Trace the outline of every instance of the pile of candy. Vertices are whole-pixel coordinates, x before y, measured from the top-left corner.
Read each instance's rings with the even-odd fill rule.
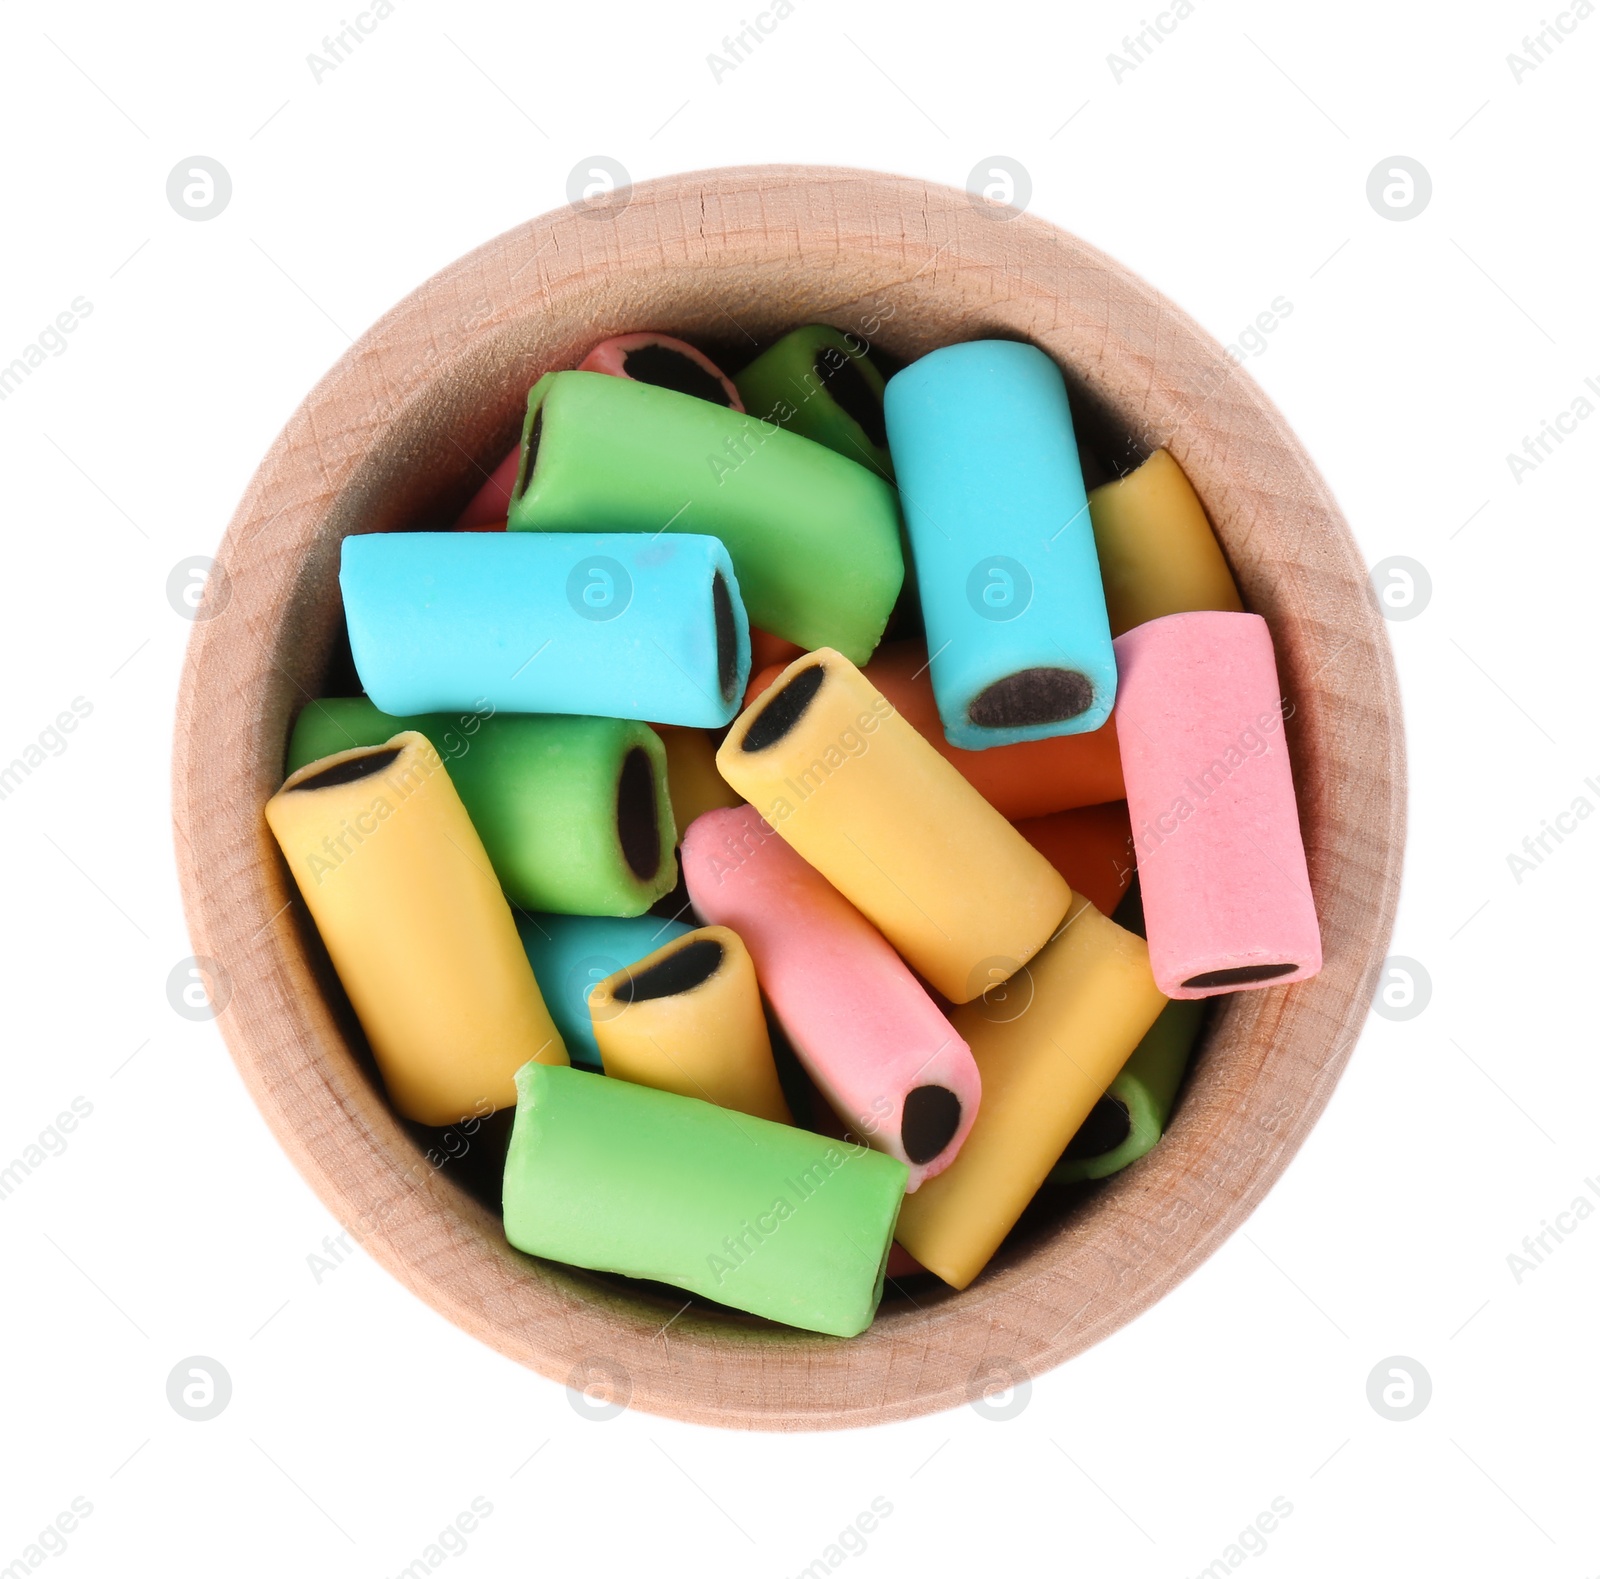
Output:
[[[522,438],[452,530],[356,535],[344,541],[340,583],[361,697],[313,701],[298,718],[269,822],[403,1118],[449,1127],[514,1107],[501,1194],[508,1241],[535,1256],[674,1285],[744,1312],[843,1337],[871,1323],[891,1261],[963,1289],[978,1276],[1044,1183],[1104,1177],[1149,1151],[1165,1127],[1209,996],[1308,978],[1322,963],[1270,635],[1241,601],[1199,499],[1164,449],[1087,495],[1065,384],[1056,363],[1031,345],[986,339],[936,349],[884,381],[861,340],[818,325],[787,334],[732,380],[686,343],[651,332],[605,341],[576,370],[547,373],[530,391]]]

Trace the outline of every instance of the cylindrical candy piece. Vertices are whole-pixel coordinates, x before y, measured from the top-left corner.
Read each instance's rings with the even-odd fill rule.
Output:
[[[647,724],[627,719],[476,712],[398,717],[381,712],[368,698],[323,698],[302,708],[289,744],[288,770],[349,747],[379,745],[404,729],[423,733],[442,756],[509,901],[522,909],[588,915],[638,916],[676,884],[675,832],[663,742]]]
[[[729,554],[714,537],[683,535],[649,537],[631,533],[407,533],[355,535],[344,539],[340,579],[354,660],[364,688],[384,711],[401,714],[488,708],[498,711],[597,715],[701,726],[724,725],[736,710],[749,672],[748,625]],[[584,374],[620,387],[646,387]]]
[[[894,476],[883,416],[884,379],[873,364],[864,341],[826,325],[810,325],[790,332],[755,359],[734,379],[748,411],[873,469],[889,481]]]
[[[881,644],[863,672],[909,722],[1007,819],[1014,821],[1125,798],[1114,714],[1097,730],[969,751],[947,741],[938,713],[925,645],[920,640]]]
[[[739,936],[725,927],[709,925],[674,940],[594,986],[587,1003],[606,1074],[780,1123],[793,1123],[779,1083],[753,962]]]
[[[438,1127],[507,1106],[514,1100],[513,1074],[529,1060],[566,1065],[567,1056],[522,948],[513,918],[478,837],[435,748],[420,733],[404,731],[380,747],[341,752],[300,768],[266,804],[265,814],[371,1047],[392,1103],[405,1118]]]
[[[603,980],[692,929],[684,922],[647,914],[629,918],[520,913],[515,922],[548,1010],[562,1037],[573,1065],[599,1072],[603,1066],[588,1007],[588,993]]]
[[[1111,915],[1116,909],[1134,873],[1133,845],[1126,802],[1117,801],[1015,822],[1016,830],[1055,867],[1075,893],[1089,899],[1103,914]]]
[[[660,534],[706,533],[726,543],[751,622],[806,649],[829,644],[864,662],[882,633],[904,577],[895,491],[879,477],[825,448],[764,422],[670,390],[585,372],[559,372],[544,377],[530,390],[521,468],[509,522],[512,534],[590,530]]]
[[[969,749],[1097,730],[1111,713],[1117,681],[1104,598],[1064,380],[1055,362],[1033,345],[990,340],[946,346],[923,357],[888,381],[885,411],[918,582],[939,712],[951,743]]]
[[[1243,606],[1225,558],[1200,501],[1177,461],[1164,449],[1156,449],[1134,472],[1096,488],[1087,496],[1112,633],[1115,637],[1138,625],[1175,613],[1208,610],[1241,612]]]
[[[966,1002],[1024,963],[1047,941],[1067,909],[1072,895],[1065,881],[891,705],[846,658],[826,648],[798,659],[735,722],[717,755],[719,770],[768,823],[881,931],[910,965],[951,1002]]]
[[[597,344],[580,363],[578,370],[621,377],[687,394],[740,413],[746,410],[734,383],[695,347],[677,338],[653,332],[640,332],[610,338]]]
[[[1107,1177],[1147,1154],[1161,1138],[1206,1012],[1203,1002],[1174,1000],[1168,1003],[1073,1138],[1049,1177],[1052,1183],[1072,1183]]]
[[[657,724],[654,728],[666,751],[666,781],[676,828],[680,834],[700,815],[707,810],[741,804],[743,799],[722,777],[716,766],[716,742],[705,730]]]
[[[1172,615],[1136,627],[1116,640],[1120,673],[1119,735],[1152,967],[1163,992],[1176,999],[1302,981],[1321,969],[1320,937],[1302,841],[1270,631],[1262,617],[1248,613],[1198,612]]]
[[[970,1053],[914,976],[867,919],[763,822],[752,807],[711,812],[691,826],[682,846],[685,877],[696,914],[737,931],[750,951],[762,987],[799,1060],[841,1120],[868,1143],[909,1164],[908,1192],[950,1164],[971,1128],[980,1101],[980,1084]]]
[[[970,1044],[983,1082],[983,1103],[972,1131],[951,1167],[906,1200],[896,1237],[918,1261],[956,1288],[966,1288],[990,1260],[1100,1097],[1155,1020],[1165,1002],[1151,975],[1145,943],[1080,900],[1060,932],[1028,967],[986,997],[956,1010],[951,1021]]]
[[[668,1283],[740,1310],[817,1332],[848,1338],[866,1329],[875,1313],[906,1173],[904,1165],[867,1148],[731,1112],[699,1100],[624,1081],[530,1063],[517,1072],[518,1103],[504,1180],[504,1226],[509,1243],[525,1252],[582,1267]]]

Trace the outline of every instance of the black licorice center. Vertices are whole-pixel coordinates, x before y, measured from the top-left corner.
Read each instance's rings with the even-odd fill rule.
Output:
[[[512,500],[519,499],[525,494],[537,461],[537,455],[542,436],[542,424],[544,407],[542,403],[535,413],[513,491]]]
[[[618,782],[616,809],[617,832],[625,861],[636,877],[647,883],[656,876],[662,861],[655,780],[650,758],[642,747],[634,746],[625,756]]]
[[[975,696],[968,706],[968,719],[978,727],[999,729],[1026,727],[1068,720],[1085,712],[1094,701],[1094,686],[1087,676],[1075,670],[1050,667],[1038,667],[1018,671],[997,681]]]
[[[633,1003],[683,994],[703,984],[720,968],[724,955],[723,943],[713,938],[700,938],[686,944],[656,963],[623,979],[615,989],[614,996],[618,1002]]]
[[[1199,974],[1184,981],[1182,985],[1187,988],[1202,989],[1216,987],[1242,986],[1274,979],[1291,973],[1300,968],[1296,963],[1274,963],[1263,965],[1228,968]]]
[[[712,599],[717,655],[719,685],[724,699],[732,699],[737,679],[738,663],[737,629],[729,590],[724,576],[719,569],[714,575],[712,587]]]
[[[295,791],[312,791],[335,787],[357,781],[381,772],[391,765],[402,753],[402,748],[386,748],[361,757],[352,758],[336,764],[293,786]]]
[[[741,750],[752,753],[767,749],[785,737],[797,724],[823,683],[825,671],[821,664],[813,664],[798,673],[768,701],[749,726],[741,743]]]
[[[907,1156],[914,1164],[922,1165],[936,1158],[948,1145],[959,1127],[962,1115],[960,1102],[955,1093],[940,1085],[924,1085],[913,1088],[905,1097],[901,1123],[901,1141]]]
[[[724,407],[731,407],[729,394],[721,381],[708,372],[698,363],[680,352],[661,345],[647,345],[624,352],[623,365],[627,376],[633,380],[691,395]]]
[[[1101,1097],[1069,1143],[1063,1155],[1065,1160],[1080,1160],[1099,1157],[1115,1150],[1127,1140],[1131,1130],[1129,1111],[1124,1103],[1109,1094]]]
[[[835,347],[823,347],[818,353],[813,365],[813,372],[843,412],[857,423],[871,443],[881,449],[888,446],[882,405],[858,367],[855,358]]]

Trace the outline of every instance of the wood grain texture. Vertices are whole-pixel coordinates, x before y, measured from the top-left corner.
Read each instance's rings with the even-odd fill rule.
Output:
[[[195,952],[221,962],[234,988],[219,1024],[252,1095],[293,1160],[332,1211],[403,1284],[486,1344],[564,1384],[597,1365],[625,1378],[634,1406],[695,1422],[779,1430],[863,1425],[960,1405],[992,1375],[1035,1376],[1115,1331],[1193,1271],[1255,1208],[1315,1123],[1361,1029],[1392,926],[1404,841],[1405,767],[1400,703],[1389,649],[1358,552],[1329,492],[1278,412],[1212,339],[1144,282],[1084,243],[1032,217],[992,218],[959,191],[837,168],[769,167],[688,174],[635,187],[605,215],[565,209],[517,228],[452,265],[386,315],[317,385],[263,461],[227,532],[188,654],[175,733],[173,794],[178,863]],[[1031,339],[1059,360],[1102,441],[1171,449],[1207,503],[1249,606],[1270,622],[1291,717],[1288,730],[1327,964],[1312,982],[1231,997],[1215,1020],[1171,1132],[1149,1157],[1000,1255],[974,1287],[894,1303],[862,1338],[843,1342],[691,1309],[662,1330],[677,1306],[510,1250],[495,1218],[429,1166],[376,1091],[261,811],[280,781],[289,723],[320,685],[335,634],[339,543],[347,533],[446,523],[515,439],[527,386],[545,369],[574,365],[599,338],[650,327],[718,348],[733,367],[761,341],[806,321],[829,321],[908,359],[950,341],[991,335]]]

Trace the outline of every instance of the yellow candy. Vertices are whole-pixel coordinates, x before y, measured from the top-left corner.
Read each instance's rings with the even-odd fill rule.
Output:
[[[721,777],[716,764],[716,746],[704,728],[657,724],[652,726],[663,742],[666,751],[668,791],[677,831],[680,839],[693,820],[707,810],[739,806],[744,799]]]
[[[779,1084],[753,963],[739,936],[724,926],[708,926],[683,935],[591,988],[588,1002],[605,1074],[785,1124],[794,1123]]]
[[[965,1288],[982,1270],[1022,1213],[1070,1140],[1168,1001],[1155,986],[1144,941],[1101,915],[1080,899],[1060,932],[1026,969],[980,1000],[955,1010],[950,1022],[971,1047],[982,1081],[982,1099],[975,1122],[953,1164],[905,1199],[895,1237],[912,1256],[955,1288]]]
[[[845,657],[825,647],[794,661],[736,720],[716,757],[719,770],[781,836],[876,925],[912,967],[953,1003],[967,1002],[1029,960],[1049,938],[1072,902],[1067,883],[895,709]]]
[[[1165,449],[1157,449],[1131,474],[1092,490],[1088,500],[1113,637],[1148,621],[1175,613],[1211,610],[1238,612],[1243,606],[1228,566],[1200,500],[1177,462]]]
[[[416,1122],[439,1127],[515,1104],[514,1071],[530,1060],[566,1065],[568,1056],[540,993],[489,860],[434,747],[420,734],[407,730],[380,746],[343,751],[302,767],[266,805],[266,816],[368,1039],[395,1109]]]

